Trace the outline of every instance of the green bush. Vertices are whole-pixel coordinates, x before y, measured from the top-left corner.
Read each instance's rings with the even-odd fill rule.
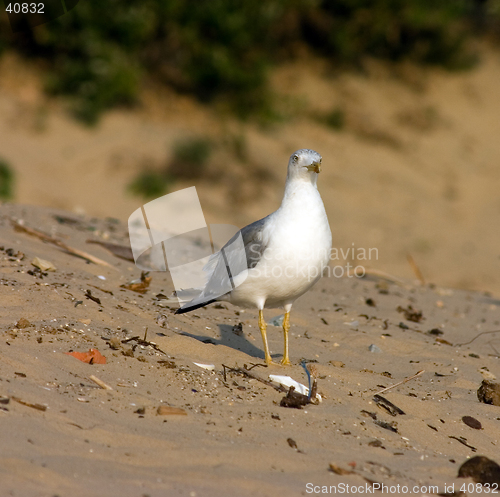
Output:
[[[210,140],[206,138],[196,137],[195,138],[185,139],[176,143],[174,147],[172,160],[167,170],[169,175],[179,179],[193,179],[201,177],[205,171],[205,167],[209,161],[212,150],[212,144]]]
[[[309,11],[304,24],[304,35],[308,42],[322,53],[350,63],[358,61],[362,56],[369,55],[395,61],[408,58],[420,63],[438,64],[452,68],[470,64],[470,56],[464,44],[471,31],[470,26],[465,21],[474,11],[475,0],[337,0],[333,1],[323,0],[319,9]]]
[[[342,109],[337,107],[329,112],[324,116],[324,120],[325,124],[335,130],[339,131],[343,129],[345,125],[345,113]]]
[[[143,197],[147,199],[160,197],[162,195],[168,192],[169,181],[162,173],[150,170],[148,170],[140,173],[133,181],[128,188],[132,194]]]
[[[0,47],[14,48],[28,56],[42,59],[49,70],[48,91],[73,96],[75,113],[89,123],[95,122],[101,112],[113,106],[134,103],[142,78],[152,78],[181,91],[194,94],[203,102],[220,101],[241,117],[257,113],[272,115],[273,96],[267,90],[267,75],[271,66],[293,56],[302,47],[307,47],[329,58],[333,64],[357,65],[366,55],[392,60],[410,59],[420,63],[438,64],[449,68],[466,67],[473,61],[465,43],[477,26],[483,26],[485,17],[490,25],[499,26],[500,13],[497,0],[334,0],[268,0],[261,2],[245,0],[126,0],[84,0],[67,14],[32,31],[14,36],[8,33],[5,16],[0,18]]]
[[[14,178],[14,173],[12,169],[6,161],[0,159],[0,199],[7,200],[13,198]]]
[[[133,194],[147,198],[155,198],[167,193],[171,186],[177,180],[189,180],[196,179],[202,176],[206,173],[206,167],[210,159],[213,147],[212,143],[208,138],[200,137],[194,137],[190,138],[185,138],[175,143],[173,147],[173,155],[171,160],[162,167],[156,169],[148,168],[139,173],[128,187],[128,190]]]
[[[38,28],[42,31],[38,36],[38,45],[45,57],[51,61],[52,68],[47,86],[48,90],[55,94],[68,94],[76,97],[74,108],[76,115],[89,123],[94,123],[103,110],[121,104],[129,104],[135,101],[142,72],[139,50],[142,45],[148,43],[154,33],[156,22],[152,6],[155,2],[129,2],[125,7],[122,2],[111,0],[104,3],[95,1],[81,2],[68,14]]]

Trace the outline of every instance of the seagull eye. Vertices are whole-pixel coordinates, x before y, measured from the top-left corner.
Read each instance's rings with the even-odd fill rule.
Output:
[[[298,155],[294,155],[293,158],[294,162],[297,162],[298,160]]]

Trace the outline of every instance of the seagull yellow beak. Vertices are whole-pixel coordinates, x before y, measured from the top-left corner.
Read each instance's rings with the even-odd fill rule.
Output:
[[[320,173],[321,168],[321,164],[319,161],[308,166],[306,166],[308,170],[309,171],[313,171],[317,173]]]

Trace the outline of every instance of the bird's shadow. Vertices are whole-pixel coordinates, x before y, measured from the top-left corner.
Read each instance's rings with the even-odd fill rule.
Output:
[[[243,334],[239,334],[234,331],[235,327],[227,324],[219,324],[220,338],[218,339],[202,335],[198,335],[183,331],[181,334],[195,339],[207,344],[224,345],[233,349],[238,350],[252,357],[264,360],[265,356],[263,349],[257,347],[250,342]],[[271,354],[272,357],[280,356],[280,354]]]

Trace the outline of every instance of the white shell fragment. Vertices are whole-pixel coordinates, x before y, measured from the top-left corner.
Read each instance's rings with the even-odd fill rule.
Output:
[[[194,362],[194,364],[204,369],[211,371],[215,370],[215,365],[213,364],[206,364],[198,363]]]
[[[289,376],[275,375],[269,375],[270,380],[288,388],[292,386],[296,389],[294,390],[304,395],[309,395],[309,388],[302,384],[298,382]],[[322,399],[319,394],[316,394],[316,397],[321,403]]]
[[[355,320],[351,322],[344,322],[344,324],[353,328],[357,328],[359,325],[359,321],[357,320]]]
[[[42,259],[38,257],[36,257],[31,261],[32,265],[38,268],[42,271],[56,271],[56,267],[49,261]]]

